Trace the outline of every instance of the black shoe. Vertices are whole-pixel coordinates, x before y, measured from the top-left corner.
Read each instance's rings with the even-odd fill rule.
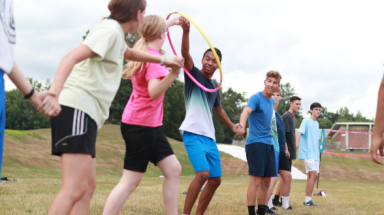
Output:
[[[267,207],[266,210],[265,214],[269,214],[278,215],[276,213]]]
[[[286,209],[282,208],[285,210],[292,210],[294,209],[290,206]]]
[[[279,206],[279,202],[280,204],[279,199],[275,199],[275,197],[272,201],[273,205],[275,206]]]
[[[276,211],[279,210],[275,207],[274,207],[269,208],[273,211]]]

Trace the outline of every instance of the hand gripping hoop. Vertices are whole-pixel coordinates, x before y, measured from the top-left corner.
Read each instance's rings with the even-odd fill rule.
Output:
[[[214,92],[220,89],[222,82],[223,76],[221,64],[220,60],[216,52],[216,51],[207,37],[202,30],[198,27],[196,23],[194,22],[188,17],[184,14],[180,12],[173,12],[168,15],[166,20],[168,20],[171,15],[174,14],[178,14],[182,16],[192,23],[199,31],[205,39],[210,47],[215,57],[219,67],[220,73],[220,82],[217,88],[213,89],[209,89],[205,87],[201,84],[191,75],[183,65],[183,68],[185,72],[193,82],[197,85],[202,89],[207,92]],[[168,35],[168,39],[171,47],[175,55],[178,56],[176,51],[171,40],[170,33],[169,35],[169,30],[167,27]]]

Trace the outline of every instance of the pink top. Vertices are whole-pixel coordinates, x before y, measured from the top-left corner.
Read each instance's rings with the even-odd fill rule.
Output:
[[[126,106],[122,116],[122,123],[128,124],[151,127],[158,127],[163,125],[163,108],[164,92],[159,99],[153,100],[151,99],[148,90],[148,81],[152,79],[163,79],[167,75],[169,71],[166,67],[159,64],[153,63],[149,63],[148,66],[141,71],[135,74],[132,79],[133,91],[129,100]],[[150,54],[161,56],[158,50],[153,49],[148,47]]]

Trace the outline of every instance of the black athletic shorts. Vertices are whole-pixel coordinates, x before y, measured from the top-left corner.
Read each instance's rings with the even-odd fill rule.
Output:
[[[249,175],[267,177],[274,177],[277,175],[275,154],[274,150],[273,145],[267,145],[269,144],[254,142],[256,143],[247,144],[246,147],[246,155],[249,168]]]
[[[97,125],[93,119],[89,117],[89,115],[77,109],[62,105],[61,107],[62,109],[59,115],[55,117],[51,117],[50,119],[52,135],[52,155],[56,155],[60,156],[64,153],[81,153],[90,154],[94,158],[96,155],[95,148],[97,133]]]
[[[126,144],[126,152],[124,162],[124,169],[140,172],[145,172],[149,161],[155,165],[164,158],[174,154],[174,153],[165,135],[162,130],[158,127],[149,127],[143,126],[133,125],[122,123],[121,126],[121,132]]]
[[[279,170],[282,170],[291,172],[292,163],[292,159],[288,158],[287,157],[285,153],[286,152],[281,151],[280,154],[279,166]]]

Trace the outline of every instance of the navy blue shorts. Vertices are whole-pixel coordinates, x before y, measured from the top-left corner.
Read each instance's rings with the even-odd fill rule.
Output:
[[[255,142],[257,143],[253,143],[246,145],[246,154],[247,160],[249,167],[249,175],[267,177],[274,177],[277,175],[275,155],[274,149],[273,145],[269,145],[264,143],[259,143]]]

